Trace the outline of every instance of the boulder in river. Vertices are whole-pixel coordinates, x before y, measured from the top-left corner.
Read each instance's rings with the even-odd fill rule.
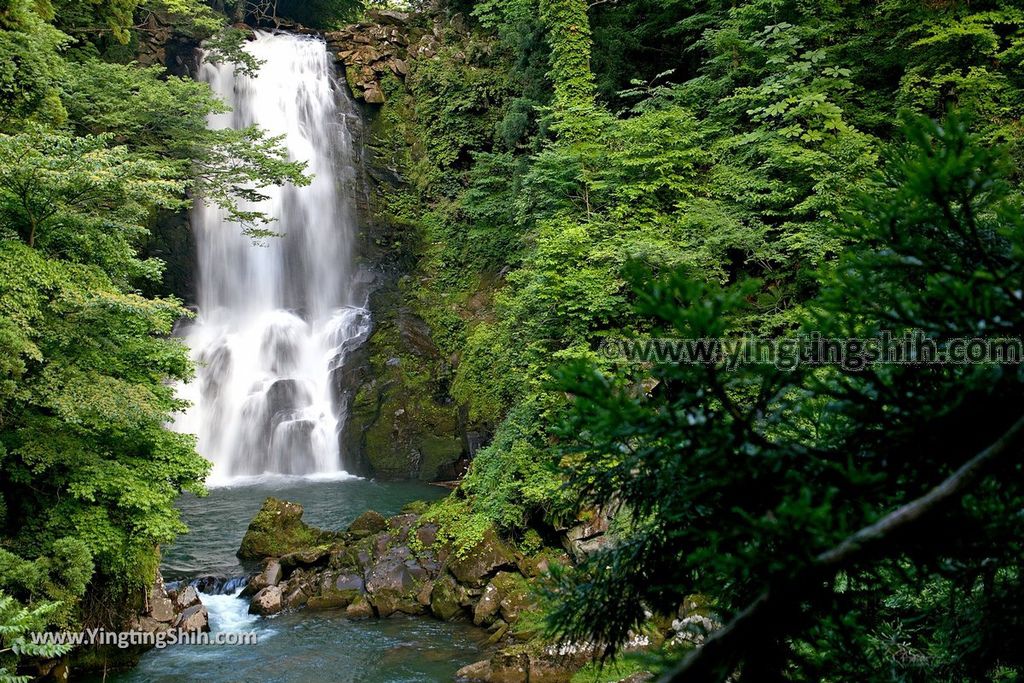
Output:
[[[177,618],[174,623],[174,628],[187,632],[210,632],[209,618],[207,608],[201,604],[196,604],[183,611]]]
[[[345,612],[347,617],[351,619],[367,619],[374,616],[373,608],[365,597],[360,597],[354,601],[347,607]]]
[[[460,613],[466,592],[449,574],[445,573],[434,582],[430,598],[430,610],[438,618],[444,620],[450,620]]]
[[[473,623],[478,626],[488,626],[493,622],[500,608],[501,597],[493,582],[490,582],[485,588],[474,609]]]
[[[249,525],[237,554],[241,559],[261,559],[269,557],[280,557],[296,551],[308,551],[318,546],[330,543],[338,536],[334,533],[321,531],[302,522],[303,508],[299,504],[268,497],[257,514]]]
[[[263,616],[268,616],[280,612],[283,607],[283,597],[281,588],[278,586],[268,586],[255,595],[250,603],[249,612]]]
[[[201,604],[198,593],[192,585],[186,585],[169,594],[175,607],[176,611],[183,611],[191,607]]]
[[[350,532],[359,536],[365,536],[374,534],[383,531],[387,528],[387,521],[385,517],[376,511],[368,510],[355,519],[348,527]]]

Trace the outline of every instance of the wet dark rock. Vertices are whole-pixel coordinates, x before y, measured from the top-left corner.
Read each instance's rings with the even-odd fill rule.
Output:
[[[457,681],[480,683],[515,683],[526,681],[533,683],[567,683],[587,659],[579,655],[567,656],[556,653],[539,652],[533,653],[514,651],[500,651],[489,659],[470,664],[457,671],[455,677]]]
[[[475,606],[473,617],[473,623],[478,626],[488,626],[493,622],[500,608],[501,596],[493,581],[486,586],[482,595]]]
[[[309,550],[297,551],[280,557],[279,562],[281,567],[286,574],[290,574],[294,570],[300,568],[308,568],[318,566],[326,566],[330,561],[332,554],[330,549],[325,547],[320,547]]]
[[[348,606],[345,611],[347,617],[351,619],[365,619],[374,617],[373,607],[365,597],[359,597]]]
[[[492,575],[499,569],[514,567],[516,558],[512,552],[497,536],[493,529],[488,529],[484,534],[483,539],[461,557],[455,556],[449,558],[448,567],[458,581],[471,586],[480,586],[484,584],[484,579]]]
[[[577,562],[583,561],[586,557],[606,546],[609,541],[607,534],[610,520],[608,515],[600,509],[593,509],[585,512],[577,523],[564,531],[562,541],[564,547]]]
[[[429,548],[434,545],[437,539],[438,526],[432,523],[428,523],[416,529],[415,535],[420,545],[425,548]]]
[[[373,555],[375,558],[379,558],[384,555],[393,544],[395,540],[390,534],[382,533],[377,535],[373,538],[372,549]]]
[[[419,515],[408,513],[400,514],[391,518],[387,521],[388,527],[398,543],[406,543],[411,527],[419,520]]]
[[[426,612],[426,608],[413,597],[390,589],[383,589],[369,595],[369,599],[377,613],[381,617],[387,617],[399,612],[410,615],[419,615]]]
[[[334,585],[334,589],[339,591],[348,590],[353,590],[361,592],[365,592],[365,586],[362,577],[354,574],[340,575],[335,580]]]
[[[416,601],[425,608],[429,608],[431,600],[431,596],[433,589],[433,581],[428,580],[422,583],[418,592],[416,595]]]
[[[501,619],[497,619],[487,630],[492,634],[484,643],[484,647],[492,646],[497,644],[502,641],[509,632],[510,626],[508,623]]]
[[[251,578],[249,582],[242,591],[242,596],[252,596],[267,587],[276,585],[280,583],[284,576],[281,561],[270,557],[266,562],[262,571]]]
[[[211,595],[222,594],[229,579],[221,576],[205,575],[192,580],[191,584],[195,589],[201,593]]]
[[[201,603],[197,590],[192,585],[187,585],[179,588],[170,594],[174,606],[177,611],[183,611]]]
[[[187,632],[210,632],[209,618],[207,608],[200,604],[196,604],[187,608],[178,616],[174,622],[174,628]]]
[[[345,546],[330,553],[328,565],[332,568],[337,569],[356,569],[362,566],[360,562],[359,553],[357,549],[350,546]]]
[[[309,597],[306,591],[301,586],[291,591],[284,599],[285,606],[290,609],[296,609],[304,606],[309,602]]]
[[[412,567],[406,562],[412,557],[408,547],[400,546],[390,550],[379,560],[372,567],[367,574],[366,587],[367,591],[375,593],[385,590],[393,591],[401,595],[406,595],[415,589],[417,580]]]
[[[151,598],[149,615],[154,621],[168,623],[174,620],[175,614],[174,606],[171,600],[164,596],[155,596]]]
[[[476,625],[490,628],[489,644],[505,641],[524,612],[537,607],[527,579],[518,568],[527,561],[516,554],[490,528],[476,545],[456,555],[439,538],[445,538],[436,522],[421,523],[421,513],[405,512],[387,519],[371,510],[358,518],[347,533],[337,535],[332,544],[294,550],[268,562],[250,584],[255,593],[249,611],[267,616],[286,608],[343,609],[350,618],[388,617],[395,614],[428,615],[445,620],[470,617]],[[513,669],[506,663],[496,669],[503,676]],[[526,659],[524,666],[540,666]],[[314,528],[310,537],[320,538]]]
[[[265,581],[268,586],[277,585],[283,577],[283,562],[276,560],[270,560],[264,570],[263,575]],[[290,557],[295,554],[284,556],[286,557]]]
[[[490,680],[491,672],[490,660],[481,660],[462,667],[456,672],[455,677],[456,681],[471,683],[483,683]]]
[[[438,618],[444,620],[450,620],[459,614],[462,610],[462,604],[465,596],[465,592],[448,573],[446,573],[434,582],[430,598],[430,610]]]
[[[355,591],[334,591],[313,596],[308,599],[307,606],[312,609],[325,609],[342,608],[346,607],[360,597],[359,593]]]

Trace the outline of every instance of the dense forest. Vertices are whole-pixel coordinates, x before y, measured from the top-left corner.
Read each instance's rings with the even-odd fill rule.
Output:
[[[689,681],[1015,681],[1024,676],[1023,377],[1020,362],[862,363],[680,363],[608,353],[624,340],[819,337],[852,340],[924,334],[942,351],[958,340],[1010,341],[1024,336],[1024,9],[1011,0],[442,0],[397,6],[433,37],[432,48],[381,79],[381,102],[364,102],[371,155],[400,181],[382,184],[373,211],[393,229],[382,247],[402,274],[392,295],[428,325],[441,360],[425,368],[372,360],[416,396],[443,394],[486,439],[455,490],[424,512],[457,555],[494,532],[522,554],[544,554],[567,528],[599,519],[609,527],[601,546],[552,567],[533,588],[539,596],[523,642],[596,642],[597,678],[612,665]],[[32,645],[28,632],[123,624],[157,571],[161,547],[186,531],[174,503],[182,492],[201,494],[209,467],[191,438],[166,427],[182,403],[172,387],[195,372],[186,347],[170,331],[188,311],[165,283],[163,262],[149,253],[163,219],[201,201],[221,206],[253,240],[277,239],[268,217],[247,207],[269,186],[309,183],[303,162],[288,159],[278,140],[256,128],[209,130],[206,116],[224,110],[205,84],[134,61],[152,14],[241,71],[261,68],[242,48],[256,3],[114,0],[0,0],[0,681],[15,676],[20,662],[63,655],[68,648]],[[696,599],[713,625],[699,649],[687,642],[628,653],[630,640]],[[323,0],[274,6],[276,25],[330,32],[357,20],[369,9],[355,2]]]

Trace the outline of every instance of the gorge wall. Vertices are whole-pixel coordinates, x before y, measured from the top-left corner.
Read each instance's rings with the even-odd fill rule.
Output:
[[[369,306],[375,324],[371,336],[340,378],[339,391],[345,393],[350,412],[342,434],[342,451],[358,457],[363,466],[354,473],[388,479],[454,480],[461,474],[480,441],[480,430],[467,422],[465,414],[450,394],[450,386],[457,358],[445,357],[434,340],[434,332],[421,316],[416,295],[419,259],[425,246],[418,225],[402,219],[390,206],[408,184],[410,149],[417,142],[404,137],[400,117],[415,115],[410,109],[400,109],[407,92],[403,81],[418,60],[433,59],[441,26],[423,16],[391,11],[368,12],[367,21],[323,34],[350,91],[361,105],[364,121],[360,167],[364,174],[365,200],[360,207],[359,259],[372,278]]]

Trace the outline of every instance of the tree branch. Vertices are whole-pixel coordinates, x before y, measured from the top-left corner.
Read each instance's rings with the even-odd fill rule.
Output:
[[[948,505],[957,501],[1004,456],[1020,455],[1024,437],[1024,415],[998,439],[965,463],[946,479],[923,495],[893,511],[878,521],[857,531],[832,548],[818,555],[807,568],[790,579],[768,588],[723,627],[710,636],[702,646],[691,653],[660,679],[661,683],[700,682],[723,680],[732,673],[746,643],[753,637],[763,637],[769,621],[777,625],[790,610],[796,609],[803,598],[837,571],[884,549],[900,536],[926,522]]]

